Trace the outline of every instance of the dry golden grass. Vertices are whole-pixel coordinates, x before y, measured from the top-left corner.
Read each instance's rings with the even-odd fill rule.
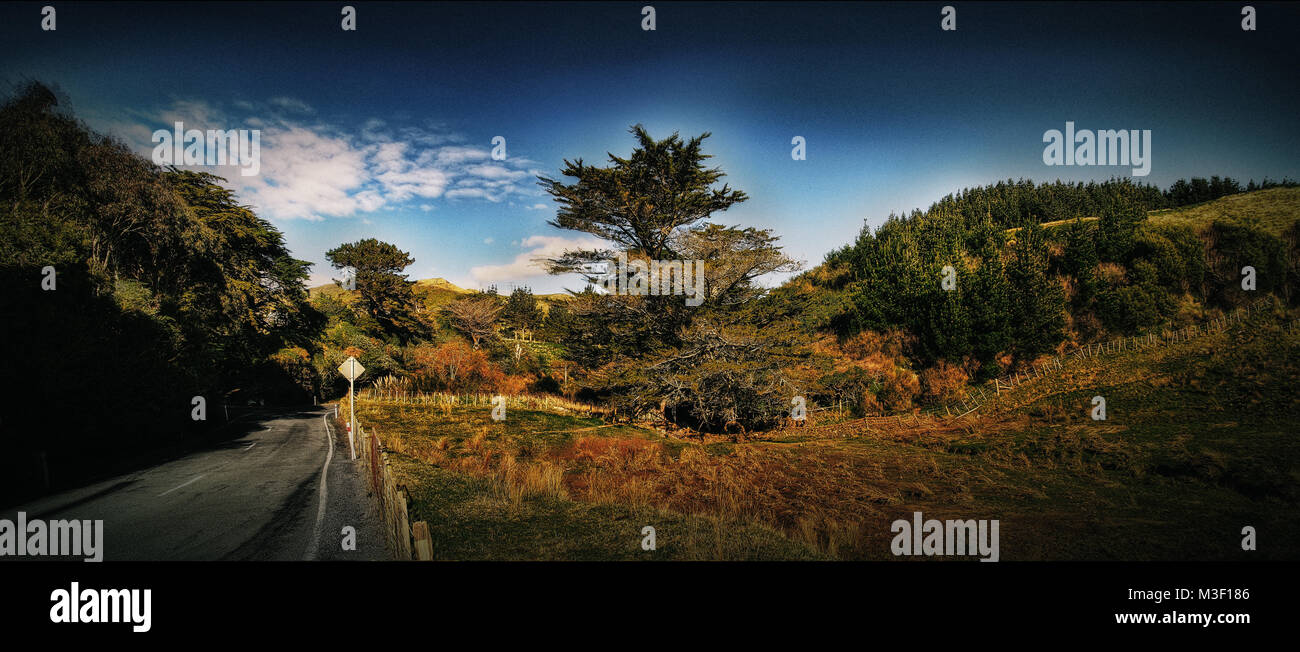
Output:
[[[470,394],[454,394],[442,392],[418,392],[388,389],[381,387],[371,387],[358,391],[358,397],[369,402],[426,406],[436,406],[448,414],[455,408],[490,406],[497,395],[484,393]],[[523,393],[505,393],[507,409],[554,411],[597,416],[605,416],[611,413],[609,409],[597,405],[576,401],[553,395],[535,395]]]
[[[388,446],[430,465],[494,480],[498,496],[516,508],[531,495],[595,504],[640,506],[701,519],[708,527],[691,531],[688,547],[702,558],[719,557],[728,533],[741,524],[757,524],[783,532],[786,538],[841,559],[887,558],[891,533],[884,523],[915,510],[936,518],[982,514],[1014,522],[1025,557],[1056,558],[1070,545],[1080,555],[1101,555],[1122,540],[1097,547],[1069,533],[1081,505],[1104,514],[1160,507],[1168,519],[1182,513],[1189,486],[1169,484],[1168,476],[1204,478],[1208,485],[1194,489],[1214,499],[1236,500],[1219,480],[1262,483],[1274,477],[1244,466],[1229,434],[1238,430],[1243,411],[1216,415],[1209,432],[1178,432],[1186,426],[1167,418],[1223,374],[1193,370],[1170,376],[1165,360],[1201,364],[1207,354],[1225,356],[1225,365],[1241,355],[1240,334],[1222,334],[1212,342],[1197,341],[1073,366],[1024,390],[1005,395],[992,413],[948,420],[857,422],[801,429],[745,444],[699,444],[662,437],[651,431],[590,425],[594,420],[511,412],[508,423],[492,424],[483,408],[456,407],[454,422],[423,432],[422,419],[444,420],[434,404],[358,403],[363,414],[376,405],[402,424],[403,434],[385,433]],[[1093,394],[1105,393],[1116,413],[1110,421],[1094,422],[1087,416]],[[1273,440],[1260,439],[1259,465],[1271,464]],[[1281,364],[1264,347],[1259,355],[1275,368]],[[834,438],[815,438],[834,431]]]

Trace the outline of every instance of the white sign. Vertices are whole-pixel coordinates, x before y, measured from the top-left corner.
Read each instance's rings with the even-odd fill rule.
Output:
[[[355,358],[350,356],[338,367],[338,371],[347,379],[351,382],[360,376],[366,370]]]
[[[351,454],[351,459],[356,460],[355,445],[356,415],[355,412],[355,393],[353,385],[353,381],[363,373],[365,369],[354,357],[350,356],[338,367],[338,371],[349,380],[349,395],[351,420],[349,428],[349,438]]]

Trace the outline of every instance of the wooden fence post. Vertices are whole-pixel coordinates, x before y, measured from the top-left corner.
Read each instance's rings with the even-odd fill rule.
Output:
[[[420,521],[412,524],[412,533],[414,541],[415,560],[419,561],[431,561],[433,557],[432,541],[427,522],[425,521]]]
[[[402,559],[407,560],[412,559],[411,538],[411,529],[409,524],[407,503],[408,499],[408,493],[405,485],[399,485],[396,492],[396,513],[395,526],[397,530],[398,549]]]

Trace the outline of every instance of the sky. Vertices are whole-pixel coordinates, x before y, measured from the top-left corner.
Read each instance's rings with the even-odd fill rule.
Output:
[[[654,3],[655,30],[642,30],[645,3],[84,3],[46,2],[0,4],[0,93],[33,79],[54,87],[74,115],[150,157],[153,133],[181,120],[187,129],[259,129],[259,174],[244,177],[235,166],[187,166],[221,174],[240,199],[281,229],[294,256],[313,262],[312,285],[339,277],[323,254],[340,243],[376,236],[412,254],[411,279],[441,277],[468,288],[529,286],[538,293],[581,288],[578,278],[545,276],[534,259],[598,243],[590,235],[549,226],[557,205],[537,185],[537,175],[556,177],[567,159],[606,164],[608,153],[626,156],[635,144],[627,129],[640,122],[655,136],[712,134],[703,148],[749,200],[713,217],[714,222],[772,229],[788,254],[810,266],[892,213],[923,209],[949,192],[1010,178],[1081,181],[1131,176],[1131,167],[1045,165],[1043,134],[1072,120],[1078,129],[1151,129],[1151,174],[1135,179],[1164,188],[1179,178],[1219,174],[1241,179],[1300,178],[1300,83],[1300,6],[1255,2],[1257,30],[1242,31],[1241,3]],[[956,31],[940,29],[944,4],[956,7]],[[356,8],[356,31],[340,29],[345,4]],[[55,31],[41,30],[42,6],[55,6]],[[794,137],[805,139],[806,158],[792,158]],[[505,138],[505,160],[492,158],[495,137]]]

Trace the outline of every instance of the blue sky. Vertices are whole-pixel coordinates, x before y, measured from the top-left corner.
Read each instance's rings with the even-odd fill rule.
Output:
[[[315,262],[315,282],[331,277],[323,253],[337,244],[371,236],[395,243],[415,257],[411,278],[443,277],[467,287],[524,283],[543,293],[577,281],[543,276],[530,260],[581,243],[585,235],[549,227],[554,205],[535,184],[536,174],[556,175],[565,158],[598,162],[631,151],[630,125],[641,122],[657,137],[713,132],[705,147],[732,184],[752,197],[715,221],[775,229],[789,253],[811,265],[890,213],[920,208],[963,187],[1009,178],[1088,180],[1130,175],[1128,167],[1048,167],[1042,162],[1043,133],[1073,120],[1079,128],[1152,130],[1152,173],[1141,180],[1164,187],[1181,176],[1224,174],[1239,178],[1300,178],[1297,67],[1300,12],[1293,6],[1257,3],[1259,30],[1242,32],[1239,4],[908,3],[656,4],[657,30],[641,30],[644,3],[357,4],[357,32],[339,27],[343,3],[57,4],[57,31],[39,30],[41,3],[0,4],[0,82],[39,80],[55,86],[94,129],[115,134],[148,155],[151,133],[182,119],[188,128],[262,129],[262,173],[247,179],[222,168],[243,200],[282,229],[295,256]],[[957,32],[939,30],[942,5],[957,7]],[[807,160],[791,160],[792,137],[807,139]],[[489,158],[494,136],[506,138],[506,161]]]

